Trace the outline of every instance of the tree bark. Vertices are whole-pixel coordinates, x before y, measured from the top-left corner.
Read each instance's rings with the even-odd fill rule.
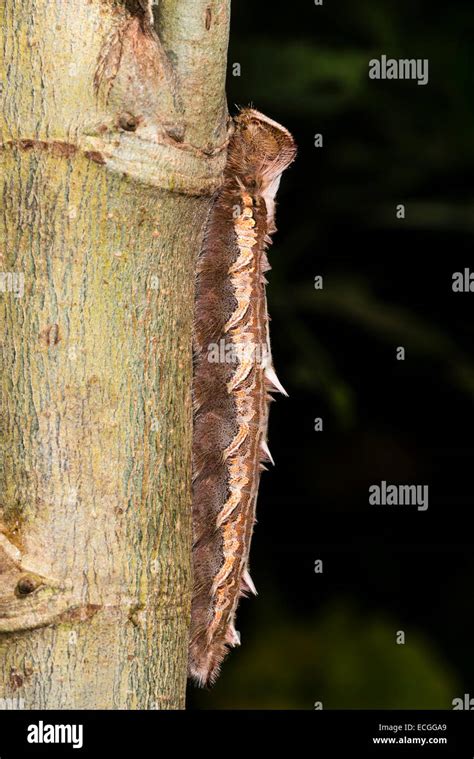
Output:
[[[200,245],[213,191],[219,186],[225,161],[228,128],[224,89],[230,0],[75,0],[5,0],[0,7],[1,104],[0,127],[0,699],[22,698],[27,709],[120,709],[183,708],[185,692],[191,583],[191,516],[190,512],[192,327],[195,257]]]

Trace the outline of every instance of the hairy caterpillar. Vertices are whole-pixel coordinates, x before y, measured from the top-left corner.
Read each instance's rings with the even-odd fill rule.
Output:
[[[233,622],[239,598],[255,590],[248,569],[249,548],[255,519],[255,506],[263,462],[272,459],[266,441],[269,404],[272,390],[285,393],[272,367],[265,288],[265,272],[270,268],[265,251],[276,228],[274,220],[275,198],[282,173],[294,159],[296,150],[293,138],[285,128],[255,110],[243,109],[234,120],[235,130],[230,141],[223,185],[213,205],[197,270],[194,352],[193,523],[193,556],[194,574],[189,661],[189,674],[201,685],[211,684],[216,678],[228,648],[241,643]]]

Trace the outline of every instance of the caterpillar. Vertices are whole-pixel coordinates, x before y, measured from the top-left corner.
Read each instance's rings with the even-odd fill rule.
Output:
[[[193,398],[193,572],[194,576],[189,654],[189,675],[201,686],[213,684],[229,649],[241,643],[234,621],[239,598],[256,591],[248,570],[249,551],[255,518],[255,509],[261,471],[265,469],[264,462],[273,462],[267,444],[268,412],[273,390],[286,394],[273,369],[265,288],[265,272],[270,269],[266,251],[275,230],[275,197],[282,173],[296,157],[296,147],[291,134],[283,127],[252,108],[245,108],[235,117],[222,186],[212,205],[202,248],[197,264],[195,314],[193,343],[194,359]]]

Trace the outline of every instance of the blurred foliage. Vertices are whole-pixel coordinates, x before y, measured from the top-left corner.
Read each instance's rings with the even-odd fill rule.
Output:
[[[316,47],[308,41],[288,41],[283,44],[269,40],[249,38],[242,56],[247,76],[252,77],[252,89],[255,93],[259,104],[280,102],[281,92],[285,93],[284,109],[298,112],[300,116],[313,116],[316,112],[319,116],[347,107],[347,103],[354,103],[361,94],[367,73],[367,55],[360,51],[344,50],[340,51],[319,45]],[[261,64],[267,61],[272,61],[271,77],[267,66]]]
[[[297,363],[293,377],[294,383],[312,389],[317,378],[319,393],[326,396],[330,405],[342,424],[354,419],[354,394],[350,387],[336,371],[327,352],[314,335],[288,304],[297,304],[297,311],[316,311],[326,318],[344,319],[380,340],[392,345],[403,345],[414,358],[427,358],[433,361],[438,380],[455,386],[474,400],[474,361],[457,346],[455,340],[441,327],[427,323],[425,319],[401,307],[387,303],[375,297],[364,280],[359,276],[344,279],[332,278],[330,285],[316,295],[309,287],[303,286],[286,293],[284,303],[278,303],[277,293],[273,300],[280,312],[285,315],[289,345],[296,355],[305,356],[305,363]]]
[[[348,602],[341,602],[324,609],[321,614],[303,622],[285,617],[284,611],[276,606],[265,609],[265,619],[260,608],[260,618],[253,627],[259,632],[225,662],[226,674],[211,690],[202,691],[194,697],[199,708],[313,709],[316,702],[322,702],[324,709],[448,709],[460,690],[455,678],[423,635],[410,632],[404,645],[396,644],[397,626],[383,614],[367,616]]]

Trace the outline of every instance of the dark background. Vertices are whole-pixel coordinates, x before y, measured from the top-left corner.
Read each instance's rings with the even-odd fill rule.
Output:
[[[452,699],[474,691],[474,650],[472,512],[474,368],[472,312],[474,293],[452,293],[452,273],[472,266],[474,145],[474,6],[452,0],[442,4],[417,0],[325,0],[321,8],[311,0],[276,1],[234,0],[229,59],[228,99],[231,112],[249,103],[288,127],[299,145],[298,161],[283,176],[277,218],[279,230],[271,249],[268,293],[276,369],[291,396],[272,405],[269,442],[277,466],[263,477],[251,557],[252,574],[260,596],[241,602],[237,622],[243,645],[231,653],[214,688],[206,691],[189,688],[189,708],[311,708],[320,700],[325,708],[452,708]],[[383,54],[396,58],[429,58],[429,85],[409,81],[373,81],[368,78],[368,61]],[[369,506],[368,487],[385,479],[388,483],[429,485],[429,511],[419,513],[414,506]],[[396,205],[406,204],[406,220],[396,220]],[[324,291],[314,290],[314,276],[324,275]],[[406,347],[406,361],[396,361],[396,346]],[[314,432],[314,417],[323,417],[324,432]],[[314,134],[323,133],[324,148],[314,148]],[[324,560],[324,574],[313,573],[316,559]],[[397,631],[405,631],[406,645],[396,645]],[[241,63],[241,77],[231,76],[234,62]]]

